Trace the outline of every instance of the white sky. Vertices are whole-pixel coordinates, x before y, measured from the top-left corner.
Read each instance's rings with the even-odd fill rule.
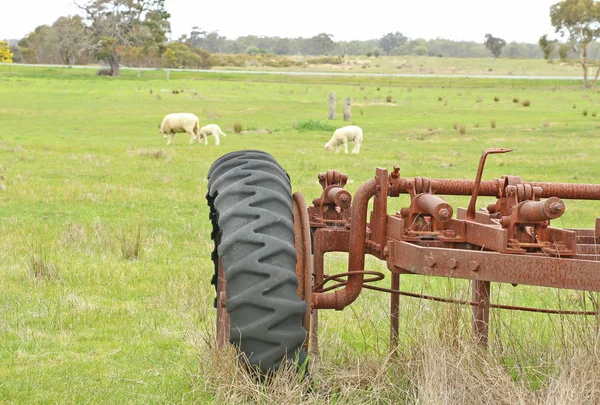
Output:
[[[471,40],[482,43],[486,32],[509,41],[537,43],[540,36],[544,34],[554,37],[553,29],[550,24],[549,7],[559,0],[370,0],[363,1],[313,0],[287,1],[283,0],[166,0],[166,7],[171,15],[172,40],[189,33],[194,25],[206,31],[216,31],[230,39],[246,35],[292,37],[309,37],[325,32],[333,35],[334,41],[377,39],[389,32],[398,31],[412,39],[418,38],[433,39],[437,37],[454,40]],[[52,23],[60,16],[79,13],[72,0],[0,0],[0,39],[20,39],[39,25]]]

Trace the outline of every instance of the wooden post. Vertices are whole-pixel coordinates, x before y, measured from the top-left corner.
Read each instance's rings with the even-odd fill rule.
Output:
[[[166,79],[169,80],[170,78],[170,70],[166,70]]]
[[[329,112],[328,119],[331,120],[335,119],[336,101],[336,94],[334,93],[329,93]]]
[[[137,78],[140,78],[141,74],[141,71],[139,67],[137,70]]]
[[[348,97],[345,99],[344,106],[344,121],[350,121],[351,117],[351,99],[352,98]]]

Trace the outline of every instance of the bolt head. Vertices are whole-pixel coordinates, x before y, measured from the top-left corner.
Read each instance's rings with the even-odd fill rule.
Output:
[[[458,263],[455,258],[452,258],[448,260],[448,264],[449,268],[453,269],[457,267]]]
[[[468,267],[470,271],[478,271],[480,268],[480,266],[478,262],[476,261],[471,261],[468,263]]]
[[[436,259],[434,257],[430,256],[426,258],[426,265],[430,267],[431,267],[435,266],[436,262]]]

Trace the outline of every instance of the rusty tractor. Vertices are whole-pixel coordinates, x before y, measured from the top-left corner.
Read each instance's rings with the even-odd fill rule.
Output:
[[[390,346],[397,347],[400,295],[471,305],[473,337],[483,345],[487,345],[490,308],[593,315],[595,311],[567,311],[490,304],[490,283],[495,282],[600,292],[600,220],[596,218],[595,229],[563,229],[550,226],[550,221],[561,217],[565,211],[565,199],[600,200],[600,185],[530,182],[511,175],[485,181],[481,177],[488,154],[510,152],[510,149],[485,149],[481,157],[475,180],[428,179],[424,177],[402,178],[398,166],[390,172],[382,167],[376,169],[374,178],[361,185],[353,196],[344,188],[348,176],[332,169],[318,175],[323,192],[309,207],[300,193],[292,193],[288,175],[269,154],[259,151],[232,152],[216,160],[210,168],[207,196],[215,246],[212,256],[215,265],[212,282],[216,288],[217,340],[220,345],[231,342],[243,352],[250,363],[264,371],[275,369],[290,359],[303,362],[309,349],[317,351],[318,311],[324,309],[341,310],[355,301],[364,288],[390,293]],[[399,290],[402,273],[472,280],[472,302],[413,294]],[[324,254],[328,252],[349,252],[347,273],[327,275],[324,268]],[[385,261],[390,272],[390,289],[372,284],[385,278],[384,273],[364,270],[366,253]],[[455,211],[441,198],[445,195],[471,196],[468,208]],[[388,215],[388,197],[410,195],[410,205]],[[496,197],[496,202],[478,210],[476,205],[478,196]],[[371,198],[374,203],[369,217],[367,211]]]

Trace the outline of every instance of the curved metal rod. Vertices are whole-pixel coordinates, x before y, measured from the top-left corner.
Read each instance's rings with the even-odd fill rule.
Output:
[[[340,310],[354,301],[360,293],[362,288],[364,277],[365,253],[367,225],[366,225],[368,202],[375,195],[377,184],[374,178],[359,187],[354,197],[351,208],[351,218],[348,255],[349,259],[348,271],[349,275],[345,288],[334,293],[313,293],[312,298],[313,308],[322,309],[333,309]]]
[[[487,155],[492,154],[504,153],[511,152],[513,149],[499,148],[488,148],[483,151],[481,156],[476,176],[475,183],[473,188],[470,202],[468,206],[466,214],[469,221],[473,221],[475,218],[475,212],[476,202],[478,194],[484,167]]]
[[[342,277],[346,277],[351,275],[361,273],[364,275],[370,275],[374,276],[363,280],[363,288],[368,283],[379,281],[384,279],[386,277],[383,273],[375,271],[357,271],[353,272],[349,272],[341,273],[325,277],[319,284],[314,287],[314,291],[320,293],[327,292],[341,287],[347,284],[347,279],[341,279]],[[324,285],[328,282],[333,280],[338,283],[324,289]]]

